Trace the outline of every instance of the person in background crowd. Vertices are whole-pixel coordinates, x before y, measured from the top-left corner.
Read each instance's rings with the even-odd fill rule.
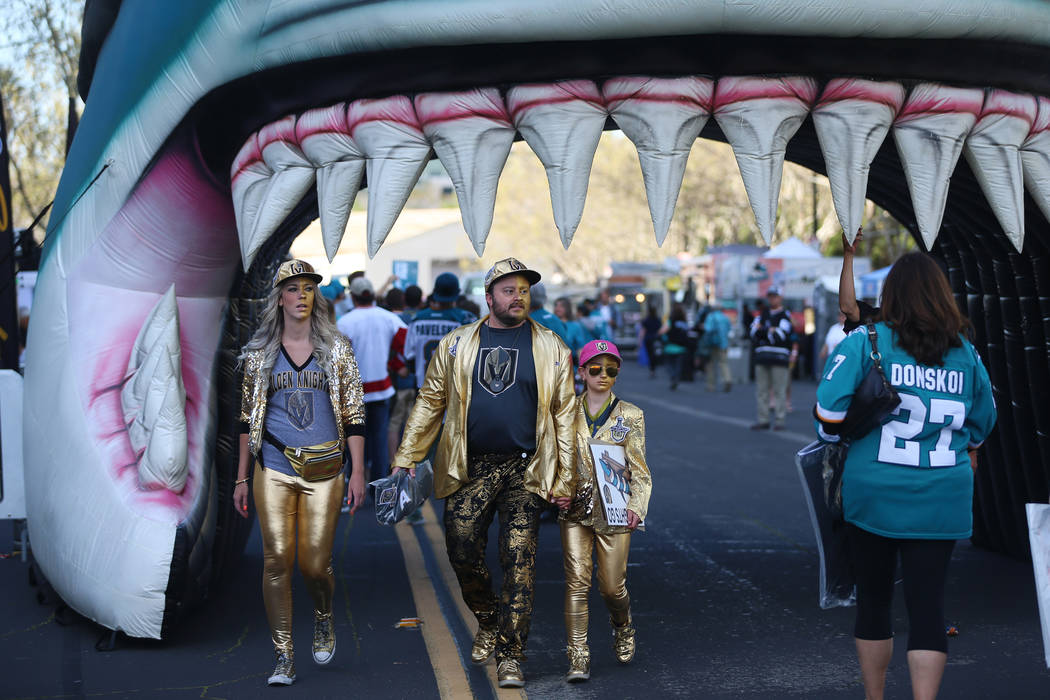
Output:
[[[406,327],[398,316],[375,305],[375,292],[371,282],[362,276],[354,279],[350,286],[350,294],[355,308],[338,320],[338,327],[351,341],[358,361],[363,383],[366,420],[365,457],[369,472],[369,482],[385,475],[389,463],[387,438],[389,414],[389,399],[395,392],[388,365],[395,337],[400,330]]]
[[[612,330],[602,314],[601,310],[595,301],[590,299],[585,299],[578,307],[578,319],[587,336],[587,340],[607,338],[612,336]]]
[[[292,579],[296,558],[314,605],[313,659],[322,666],[334,658],[336,640],[332,612],[335,583],[331,555],[343,494],[354,512],[364,501],[364,415],[361,380],[352,347],[329,319],[327,299],[315,292],[321,278],[306,261],[292,260],[280,264],[267,298],[260,325],[238,359],[244,369],[240,419],[239,456],[232,502],[239,516],[249,517],[248,491],[251,487],[260,524],[264,558],[262,583],[264,603],[277,659],[269,685],[291,685],[296,679],[292,633]],[[330,477],[306,481],[287,459],[282,439],[295,447],[344,442],[350,454],[351,476],[345,492],[341,458],[337,454]]]
[[[647,309],[647,313],[641,324],[642,342],[645,348],[649,366],[649,373],[650,379],[654,378],[661,359],[660,355],[662,351],[658,346],[660,331],[663,325],[654,305],[650,303]]]
[[[731,324],[728,317],[720,307],[712,306],[705,318],[703,341],[709,351],[709,360],[706,375],[706,389],[710,392],[715,391],[718,375],[721,374],[721,388],[726,392],[731,391],[732,384],[728,356]]]
[[[550,329],[569,346],[569,341],[567,329],[563,321],[555,314],[544,308],[547,300],[547,295],[544,284],[541,282],[534,285],[530,291],[530,315],[533,320]]]
[[[405,309],[402,316],[402,320],[407,324],[413,316],[426,306],[423,302],[423,298],[422,289],[418,286],[413,284],[407,286],[404,291],[405,299]]]
[[[792,323],[787,311],[783,307],[779,287],[769,287],[766,295],[768,306],[752,323],[750,333],[755,355],[756,398],[758,421],[751,426],[752,430],[770,429],[770,390],[774,394],[774,430],[784,430],[787,409],[786,398],[791,348]]]
[[[471,314],[476,318],[480,317],[480,309],[479,305],[470,299],[463,295],[461,295],[457,300],[455,306]]]
[[[499,687],[524,687],[522,664],[531,620],[540,514],[548,501],[571,496],[574,466],[572,417],[575,407],[569,351],[553,332],[528,317],[530,288],[541,276],[512,257],[497,261],[485,275],[486,300],[490,313],[485,318],[447,333],[436,346],[391,471],[407,469],[414,475],[415,467],[438,438],[434,467],[435,496],[446,499],[444,519],[448,557],[459,582],[464,601],[480,625],[471,649],[471,661],[481,664],[495,652]],[[494,595],[485,553],[490,525],[498,512],[500,520],[499,558],[503,573],[501,596]]]
[[[574,359],[578,357],[580,351],[587,341],[585,331],[576,318],[571,300],[567,297],[559,297],[554,304],[554,313],[565,325],[568,339],[567,344],[572,352]]]
[[[901,397],[901,407],[869,434],[854,438],[848,450],[841,483],[844,516],[856,580],[855,645],[867,699],[883,699],[886,673],[893,653],[893,597],[899,561],[909,623],[907,656],[914,699],[931,700],[937,696],[947,659],[947,637],[944,624],[944,590],[955,540],[971,537],[973,513],[973,475],[977,468],[977,451],[995,425],[996,413],[991,382],[980,356],[965,336],[971,324],[959,311],[946,277],[932,258],[924,253],[909,253],[898,259],[884,281],[880,321],[874,323],[882,367]],[[827,361],[817,388],[816,427],[821,440],[835,442],[858,387],[873,367],[871,344],[867,333],[852,333],[839,343]]]
[[[676,389],[682,376],[683,364],[688,358],[688,347],[690,342],[689,331],[689,325],[682,305],[677,303],[672,306],[671,313],[667,321],[659,330],[663,345],[663,359],[667,365],[670,377],[670,387],[672,391]]]
[[[838,314],[836,324],[832,325],[828,330],[818,357],[818,368],[823,367],[828,356],[846,336],[844,329],[844,324],[846,320],[846,315],[840,311]]]
[[[641,408],[615,397],[612,390],[623,361],[612,341],[599,340],[588,343],[581,352],[579,368],[587,388],[577,399],[574,414],[576,451],[578,455],[574,493],[571,498],[559,499],[561,534],[566,585],[565,596],[565,619],[569,668],[566,678],[567,682],[581,682],[590,678],[590,652],[588,642],[588,602],[595,557],[597,561],[598,585],[612,623],[614,655],[621,664],[628,664],[635,655],[636,637],[626,585],[627,563],[631,537],[646,516],[652,485],[651,476],[645,455],[645,422]],[[595,476],[605,467],[595,465],[590,449],[591,440],[623,445],[626,460],[623,476],[627,498],[627,526],[610,526],[604,515],[599,479]]]
[[[604,288],[599,291],[599,296],[596,305],[597,310],[609,331],[609,334],[603,337],[612,337],[612,333],[622,325],[622,320],[621,315],[617,307],[612,303],[610,291]]]
[[[400,317],[405,312],[404,291],[396,287],[387,291],[383,298],[382,307],[394,313]]]
[[[411,406],[414,402],[417,385],[405,354],[407,328],[398,330],[393,338],[388,368],[395,391],[390,404],[390,415],[387,434],[388,454],[393,454],[400,440],[400,433]],[[404,321],[405,312],[403,291],[395,287],[389,290],[385,297],[385,308]],[[419,517],[418,510],[411,515]]]

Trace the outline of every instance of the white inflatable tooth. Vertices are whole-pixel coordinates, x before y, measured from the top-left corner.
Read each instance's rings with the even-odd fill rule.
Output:
[[[664,79],[637,77],[618,77],[606,81],[602,88],[603,98],[611,116],[623,133],[636,145],[657,243],[662,245],[667,235],[683,180],[691,147],[709,119],[715,83],[710,79],[695,77]]]
[[[315,183],[315,169],[299,147],[295,132],[295,116],[290,115],[264,127],[259,132],[258,140],[263,159],[273,172],[268,183],[260,211],[252,229],[251,240],[255,252],[264,244]]]
[[[242,257],[243,269],[247,271],[261,243],[254,245],[251,236],[256,220],[267,190],[267,184],[273,172],[263,161],[261,151],[258,145],[258,133],[253,133],[246,141],[234,160],[231,170],[231,186],[235,217]]]
[[[585,202],[590,171],[597,146],[607,118],[607,111],[596,84],[588,80],[575,80],[546,84],[517,85],[508,91],[506,102],[514,124],[544,166],[549,183],[554,220],[564,247],[568,248],[581,219]]]
[[[334,259],[346,230],[348,220],[365,171],[365,155],[350,136],[345,117],[347,104],[341,103],[327,107],[310,110],[299,116],[296,123],[296,138],[305,156],[316,169],[318,205],[323,242],[329,262]]]
[[[160,299],[145,320],[132,348],[126,379],[121,391],[121,404],[132,449],[138,456],[139,483],[145,489],[164,488],[177,493],[183,490],[188,474],[188,437],[185,413],[185,391],[182,379],[178,313],[174,284]]]
[[[1021,156],[1026,187],[1030,195],[1037,204],[1045,217],[1050,220],[1050,98],[1038,97],[1038,115],[1021,150]]]
[[[758,77],[731,77],[718,80],[714,102],[714,117],[733,149],[756,222],[766,243],[771,242],[775,224],[786,146],[806,117],[816,96],[816,84],[814,79],[803,77],[770,78]]]
[[[924,83],[913,88],[893,125],[893,135],[908,185],[916,221],[927,249],[931,250],[939,232],[947,197],[949,183],[967,136],[975,123],[984,101],[983,91],[979,89],[960,88]]]
[[[1024,187],[1020,148],[1027,137],[1036,117],[1037,105],[1035,97],[994,89],[987,92],[982,111],[966,142],[964,152],[968,162],[1005,233],[1018,251],[1022,249],[1024,236]]]
[[[424,133],[449,175],[455,187],[465,229],[478,256],[482,256],[492,221],[499,178],[510,152],[515,136],[515,131],[498,90],[493,87],[460,92],[419,94],[415,99],[415,109]]]
[[[836,212],[843,231],[851,243],[862,224],[869,169],[904,101],[905,89],[901,84],[855,79],[833,79],[827,84],[813,112],[814,124],[823,155]]]
[[[367,240],[369,257],[373,257],[382,245],[408,199],[430,156],[430,147],[423,134],[410,98],[403,96],[393,96],[388,98],[357,100],[349,104],[346,117],[347,126],[351,137],[367,158],[367,181],[368,197]]]

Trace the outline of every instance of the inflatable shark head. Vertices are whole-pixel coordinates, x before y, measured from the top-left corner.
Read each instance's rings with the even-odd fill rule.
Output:
[[[499,176],[513,141],[523,139],[545,165],[560,243],[569,246],[582,212],[591,160],[603,129],[620,128],[637,146],[657,240],[668,230],[691,143],[698,137],[725,139],[733,147],[761,235],[772,236],[783,161],[789,159],[828,174],[841,227],[851,236],[861,224],[866,195],[896,216],[927,246],[949,257],[959,282],[982,278],[981,259],[1021,260],[1044,253],[1050,234],[1050,4],[1019,0],[873,0],[836,2],[700,0],[444,0],[182,0],[175,2],[88,2],[87,25],[104,25],[81,74],[87,105],[55,200],[28,338],[25,403],[26,484],[33,552],[55,588],[73,608],[110,628],[145,637],[161,637],[181,606],[204,594],[245,535],[229,507],[234,419],[238,387],[229,359],[240,345],[228,329],[296,232],[319,216],[327,252],[335,255],[357,190],[368,188],[367,239],[370,254],[378,251],[426,162],[436,155],[453,179],[467,234],[479,255],[485,247]]]

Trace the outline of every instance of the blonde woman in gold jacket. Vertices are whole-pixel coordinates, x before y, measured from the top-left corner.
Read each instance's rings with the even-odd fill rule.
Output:
[[[599,589],[610,615],[613,631],[613,649],[618,661],[626,665],[634,658],[635,637],[626,582],[626,573],[631,534],[645,519],[651,490],[651,476],[645,457],[645,428],[643,412],[637,406],[616,398],[612,392],[622,361],[617,348],[610,340],[595,340],[588,343],[580,352],[580,368],[586,389],[577,399],[574,419],[576,460],[575,493],[571,499],[558,499],[566,581],[565,614],[569,668],[567,682],[581,682],[590,678],[590,656],[587,638],[589,618],[588,599],[591,582],[592,551],[596,552]],[[627,505],[627,527],[614,527],[607,524],[595,478],[595,467],[590,447],[591,441],[620,444],[624,447],[627,464],[622,473],[610,475],[614,479],[623,479],[629,483],[630,495]]]
[[[413,470],[440,432],[434,467],[435,496],[447,499],[444,520],[448,558],[459,582],[463,599],[479,623],[470,658],[480,665],[495,653],[499,687],[522,687],[525,679],[521,665],[531,621],[539,516],[554,497],[567,498],[572,493],[574,392],[570,351],[553,332],[529,319],[530,288],[541,276],[511,257],[497,262],[485,276],[486,300],[491,314],[480,320],[447,333],[432,354],[423,385],[405,427],[403,441],[392,462],[392,471]],[[500,524],[499,546],[503,580],[499,595],[494,594],[485,557],[488,528],[498,512]]]
[[[267,682],[271,685],[289,685],[296,680],[292,634],[292,578],[296,559],[314,604],[313,660],[320,666],[332,661],[336,645],[333,615],[334,575],[331,560],[335,531],[344,495],[354,511],[364,502],[364,417],[362,384],[351,345],[330,320],[327,301],[316,290],[321,278],[306,261],[288,260],[279,267],[261,316],[260,326],[240,355],[243,372],[238,472],[233,494],[234,507],[242,517],[249,517],[248,491],[251,486],[263,540],[263,596],[277,662]],[[340,464],[333,464],[336,474],[307,482],[274,444],[275,439],[299,447],[344,440],[351,457],[351,477],[347,488]]]

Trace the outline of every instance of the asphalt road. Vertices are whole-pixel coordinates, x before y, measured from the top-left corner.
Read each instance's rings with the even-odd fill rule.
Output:
[[[784,433],[752,433],[754,399],[751,385],[712,395],[687,382],[671,393],[664,378],[649,380],[646,371],[629,365],[618,384],[618,394],[646,409],[649,462],[655,478],[647,532],[634,536],[628,578],[639,647],[633,664],[620,667],[613,658],[607,618],[596,590],[591,597],[592,679],[571,687],[564,683],[563,579],[558,527],[550,522],[542,526],[535,606],[523,694],[494,691],[494,663],[479,668],[461,661],[468,656],[472,631],[448,571],[438,523],[442,502],[428,509],[425,526],[381,527],[368,512],[341,518],[336,545],[338,650],[333,664],[319,669],[309,659],[310,605],[299,579],[296,589],[297,683],[290,688],[268,689],[264,684],[273,663],[260,593],[261,555],[256,531],[234,580],[161,642],[119,637],[114,651],[95,651],[104,630],[75,614],[39,604],[18,556],[0,560],[0,687],[1,697],[212,698],[295,697],[478,698],[863,698],[852,642],[852,609],[820,610],[817,604],[817,554],[793,460],[793,452],[810,440],[814,384],[802,381],[793,387],[795,409]],[[1050,698],[1050,672],[1045,669],[1031,566],[963,543],[958,545],[949,574],[947,609],[960,634],[952,639],[941,698]],[[890,669],[887,698],[910,698],[902,635]],[[896,603],[898,633],[907,631],[902,600]],[[9,552],[6,523],[0,530],[0,551]],[[421,617],[419,627],[397,627],[400,619]],[[493,532],[489,563],[498,573]]]

